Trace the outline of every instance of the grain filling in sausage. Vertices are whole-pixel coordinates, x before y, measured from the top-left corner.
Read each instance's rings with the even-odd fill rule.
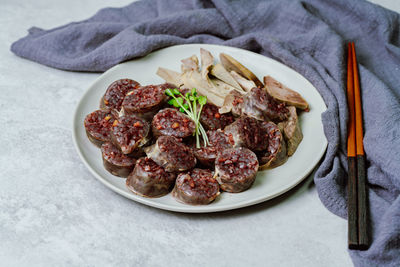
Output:
[[[234,116],[230,113],[225,113],[223,114],[219,113],[219,108],[212,104],[208,103],[203,106],[203,107],[202,111],[200,115],[200,121],[203,126],[206,130],[211,130],[222,129],[226,126],[230,124],[234,121]]]
[[[195,123],[189,117],[175,109],[170,108],[166,108],[159,111],[154,117],[152,123],[152,131],[155,136],[162,136],[160,135],[173,136],[179,138],[183,138],[194,135],[195,129]]]
[[[154,115],[158,108],[162,106],[166,97],[164,93],[165,89],[163,85],[147,85],[149,86],[144,86],[137,88],[137,89],[127,93],[122,103],[122,106],[126,112],[126,113],[131,114],[136,114],[139,116],[148,118],[153,116],[149,116],[150,113]]]
[[[136,116],[130,115],[126,115],[121,117],[114,121],[112,128],[111,135],[111,140],[124,154],[128,154],[134,151],[137,147],[144,145],[148,141],[148,137],[150,129],[149,124],[143,119]]]
[[[220,185],[221,189],[225,191],[234,193],[241,192],[248,189],[253,183],[255,181],[257,172],[259,165],[256,154],[250,150],[244,147],[235,148],[227,149],[221,152],[218,156],[215,162],[215,176]]]
[[[115,113],[108,109],[106,110],[97,110],[89,114],[85,117],[84,124],[85,129],[88,137],[91,142],[97,146],[100,147],[103,143],[111,140],[111,128],[114,122],[115,118]]]
[[[261,151],[267,148],[268,143],[268,139],[263,130],[259,121],[253,118],[249,117],[241,117],[231,124],[225,127],[224,131],[233,142],[235,147],[246,147],[252,150]]]
[[[223,150],[228,148],[232,148],[232,144],[230,143],[229,138],[223,131],[219,129],[220,130],[207,131],[207,135],[209,140],[210,145],[208,146],[198,148],[194,148],[194,153],[199,162],[203,165],[207,167],[214,167],[215,160],[219,152]]]
[[[107,89],[104,95],[101,99],[100,104],[100,108],[105,109],[103,108],[107,108],[116,109],[118,112],[121,108],[121,106],[124,98],[127,93],[140,87],[139,83],[133,80],[129,79],[121,79],[112,83]]]

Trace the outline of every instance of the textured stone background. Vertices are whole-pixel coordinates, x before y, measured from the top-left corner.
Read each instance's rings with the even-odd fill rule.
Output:
[[[53,1],[49,0],[28,1],[0,0],[0,25],[2,29],[0,36],[0,118],[2,147],[0,151],[0,261],[2,266],[232,266],[351,266],[351,261],[346,250],[347,222],[329,213],[320,203],[311,177],[287,194],[266,203],[243,209],[215,214],[192,215],[167,212],[145,206],[119,196],[104,186],[94,178],[80,161],[73,147],[71,133],[73,111],[81,96],[99,74],[75,73],[52,69],[14,56],[9,50],[11,43],[26,34],[26,30],[32,26],[51,28],[73,21],[78,21],[89,17],[102,7],[127,5],[131,0],[86,0]],[[400,2],[379,0],[382,5],[400,9]]]

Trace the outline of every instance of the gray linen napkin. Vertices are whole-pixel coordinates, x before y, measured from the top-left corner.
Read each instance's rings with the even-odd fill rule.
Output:
[[[314,84],[329,107],[322,117],[325,133],[329,143],[326,155],[315,176],[315,181],[321,201],[332,212],[344,218],[347,214],[346,201],[347,162],[346,157],[346,126],[348,115],[345,91],[345,46],[347,41],[355,41],[360,65],[365,134],[364,144],[367,157],[372,244],[368,251],[350,251],[355,266],[400,266],[400,70],[400,22],[398,14],[364,1],[354,0],[272,0],[268,1],[246,0],[230,1],[226,0],[200,1],[149,0],[134,3],[122,8],[110,8],[102,9],[90,19],[49,30],[31,28],[28,35],[12,45],[11,49],[15,54],[49,66],[65,70],[101,72],[120,62],[145,55],[157,49],[177,44],[194,43],[207,43],[228,45],[248,49],[280,61],[298,71]]]

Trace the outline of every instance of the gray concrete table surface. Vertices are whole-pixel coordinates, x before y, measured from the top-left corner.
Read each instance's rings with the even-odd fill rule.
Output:
[[[319,201],[311,176],[293,190],[273,200],[254,206],[237,210],[211,214],[182,214],[164,211],[142,205],[118,195],[104,186],[92,176],[80,160],[73,146],[71,134],[73,112],[81,96],[100,74],[66,72],[46,67],[17,57],[8,50],[12,42],[26,35],[28,27],[35,26],[47,29],[89,17],[102,7],[127,5],[131,0],[86,0],[53,1],[49,0],[26,1],[0,0],[0,25],[2,29],[0,36],[0,100],[1,114],[0,118],[2,146],[0,152],[0,266],[239,266],[352,266],[346,249],[347,237],[347,225],[346,221],[330,213]],[[400,4],[387,1],[376,1],[389,7],[400,9]]]

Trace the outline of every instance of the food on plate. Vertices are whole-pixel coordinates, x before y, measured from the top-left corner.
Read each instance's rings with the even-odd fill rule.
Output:
[[[279,101],[275,99],[266,92],[263,88],[257,87],[253,87],[249,92],[244,95],[241,95],[236,92],[231,92],[225,99],[223,105],[219,110],[222,114],[229,112],[236,116],[249,116],[261,121],[266,120],[271,120],[277,122],[287,119],[288,115],[288,111],[286,107],[285,103]]]
[[[203,107],[207,101],[207,97],[198,95],[195,88],[191,90],[187,90],[185,89],[180,91],[175,88],[173,89],[169,89],[165,90],[166,95],[170,96],[171,98],[167,103],[179,109],[182,113],[186,113],[189,118],[193,120],[196,126],[195,129],[196,147],[200,147],[200,135],[202,136],[204,145],[208,145],[208,141],[207,136],[205,130],[199,120],[201,116],[201,112]]]
[[[180,202],[192,205],[203,205],[211,203],[222,192],[238,193],[249,189],[256,179],[257,171],[277,167],[285,163],[295,152],[303,137],[297,111],[309,109],[309,105],[300,95],[269,76],[264,76],[264,85],[252,72],[231,56],[223,53],[220,54],[220,62],[216,62],[212,54],[204,49],[200,49],[200,61],[196,54],[181,60],[181,72],[159,67],[156,73],[166,81],[162,84],[152,85],[141,85],[132,79],[123,79],[113,82],[107,89],[100,103],[101,108],[86,116],[84,124],[89,140],[101,148],[104,168],[115,176],[127,177],[126,185],[133,193],[146,197],[160,197],[172,192],[172,196]]]
[[[171,70],[165,68],[159,67],[156,73],[156,74],[162,78],[168,83],[172,85],[176,88],[180,88],[183,84],[181,78],[181,73]]]
[[[191,57],[187,58],[181,60],[182,65],[181,66],[181,70],[183,73],[189,71],[198,71],[199,69],[199,61],[196,55],[192,55]]]
[[[273,168],[281,165],[286,162],[288,158],[286,145],[284,140],[283,135],[277,125],[272,122],[262,122],[262,127],[265,131],[268,136],[268,146],[266,150],[262,151],[259,155],[259,159],[260,169],[264,169]]]
[[[225,69],[230,72],[233,71],[244,77],[249,80],[253,81],[256,85],[261,87],[263,86],[262,82],[258,79],[256,75],[231,56],[224,53],[220,53],[220,60]]]
[[[166,108],[159,111],[154,117],[152,121],[152,127],[153,135],[157,137],[163,135],[169,136],[173,136],[179,138],[183,138],[191,136],[195,133],[196,128],[195,124],[193,120],[183,113],[176,109],[170,108]]]
[[[233,147],[231,142],[229,141],[229,137],[220,129],[217,130],[213,130],[207,131],[208,141],[209,139],[209,145],[198,148],[194,148],[194,154],[200,164],[204,166],[214,168],[215,160],[219,153],[225,149]]]
[[[303,135],[300,127],[297,114],[296,109],[293,105],[288,107],[289,112],[289,116],[287,120],[284,122],[282,122],[283,126],[283,130],[284,136],[287,142],[287,155],[290,156],[294,154],[298,146],[302,140],[303,139]]]
[[[130,153],[126,155],[132,158],[136,158],[137,159],[146,155],[144,151],[144,147],[147,146],[151,145],[150,142],[152,140],[150,140],[144,145],[146,146],[139,146]],[[148,139],[149,138],[145,139],[148,140]]]
[[[204,49],[200,49],[201,57],[201,67],[200,69],[198,57],[194,55],[188,58],[182,60],[181,72],[178,76],[177,72],[164,68],[159,68],[156,73],[167,82],[173,84],[178,87],[189,88],[196,88],[199,94],[206,96],[209,102],[219,107],[221,107],[224,101],[224,99],[233,89],[241,93],[245,93],[242,89],[234,86],[222,80],[215,78],[211,75],[214,59],[210,52]]]
[[[223,66],[221,63],[216,63],[218,64],[213,65],[210,70],[210,74],[213,76],[238,90],[241,90],[241,86]]]
[[[225,113],[223,114],[219,113],[219,108],[212,104],[209,103],[205,104],[200,115],[200,121],[203,126],[206,130],[211,130],[222,129],[226,126],[230,124],[234,121],[234,116],[230,113]]]
[[[221,189],[228,192],[235,193],[241,192],[246,190],[254,183],[259,165],[256,154],[250,150],[246,148],[242,147],[234,148],[227,149],[218,154],[215,163],[215,176],[220,185]]]
[[[103,164],[106,170],[112,174],[119,177],[127,177],[133,169],[135,165],[136,159],[128,156],[124,154],[116,147],[110,142],[105,142],[101,147],[101,151],[103,160]]]
[[[200,50],[201,60],[201,75],[203,79],[207,81],[215,87],[215,91],[216,93],[221,95],[226,96],[230,91],[235,90],[241,91],[243,93],[240,87],[236,87],[229,84],[217,78],[215,78],[211,75],[211,71],[213,67],[214,59],[212,55],[209,51],[206,50],[201,48]]]
[[[189,170],[193,168],[196,164],[196,159],[192,151],[189,147],[182,143],[176,138],[171,136],[160,136],[157,140],[155,144],[144,149],[147,155],[147,156],[156,162],[156,163],[165,168],[166,171],[171,172],[177,172]]]
[[[248,92],[253,88],[258,86],[254,83],[254,81],[246,79],[236,72],[232,70],[230,73],[231,75],[234,79],[240,86],[245,92]]]
[[[215,178],[213,178],[213,174],[212,170],[196,168],[188,172],[179,174],[176,180],[175,186],[172,192],[172,196],[179,201],[187,204],[194,205],[204,205],[214,201],[216,197],[220,194],[219,189],[219,185]]]
[[[113,124],[116,117],[116,113],[109,109],[104,110],[97,110],[89,114],[85,117],[84,124],[85,129],[88,137],[91,142],[97,146],[100,147],[103,143],[111,140],[111,128]]]
[[[134,115],[125,115],[115,120],[112,126],[111,135],[111,139],[114,144],[121,150],[123,154],[129,154],[139,147],[145,145],[149,139],[148,139],[150,132],[150,126],[148,122],[142,118],[138,117]]]
[[[244,115],[255,118],[259,120],[263,120],[282,121],[286,119],[288,115],[288,111],[284,104],[276,100],[272,97],[263,89],[258,87],[255,87],[250,90],[250,92],[243,97],[243,103],[242,110],[241,114]]]
[[[241,115],[243,106],[243,95],[239,93],[236,91],[231,91],[225,98],[223,104],[219,109],[219,113],[224,114],[230,112],[236,117]]]
[[[140,85],[139,83],[133,80],[129,79],[121,79],[112,83],[107,89],[100,102],[100,108],[108,108],[115,109],[119,111],[121,108],[122,103],[124,98],[127,93],[136,89],[141,86]]]
[[[160,197],[169,193],[174,184],[176,176],[174,173],[168,172],[161,166],[159,165],[151,159],[146,157],[138,159],[135,166],[133,170],[129,175],[126,181],[127,187],[133,192],[142,196],[149,197]]]
[[[272,97],[285,103],[294,106],[303,110],[308,110],[309,106],[308,104],[301,95],[297,92],[292,90],[286,86],[276,80],[270,76],[266,76],[265,75],[264,80],[265,87],[267,91]]]
[[[222,103],[225,96],[224,94],[224,90],[220,91],[216,90],[213,83],[206,77],[203,77],[199,70],[197,57],[193,56],[192,57],[182,60],[182,72],[181,76],[182,86],[185,88],[196,88],[199,94],[206,95],[210,102],[215,104],[219,106]],[[193,68],[194,65],[197,68]],[[192,59],[196,58],[196,60]]]
[[[166,97],[164,93],[165,89],[166,89],[164,85],[149,85],[140,87],[135,90],[128,92],[122,102],[122,106],[127,114],[134,114],[140,117],[147,118],[152,118],[152,117],[158,109],[162,107],[165,101]]]
[[[260,151],[266,149],[268,144],[268,136],[264,130],[261,126],[261,122],[253,118],[249,117],[240,117],[234,122],[226,127],[225,127],[224,131],[234,145],[234,147],[246,147],[254,151]]]

